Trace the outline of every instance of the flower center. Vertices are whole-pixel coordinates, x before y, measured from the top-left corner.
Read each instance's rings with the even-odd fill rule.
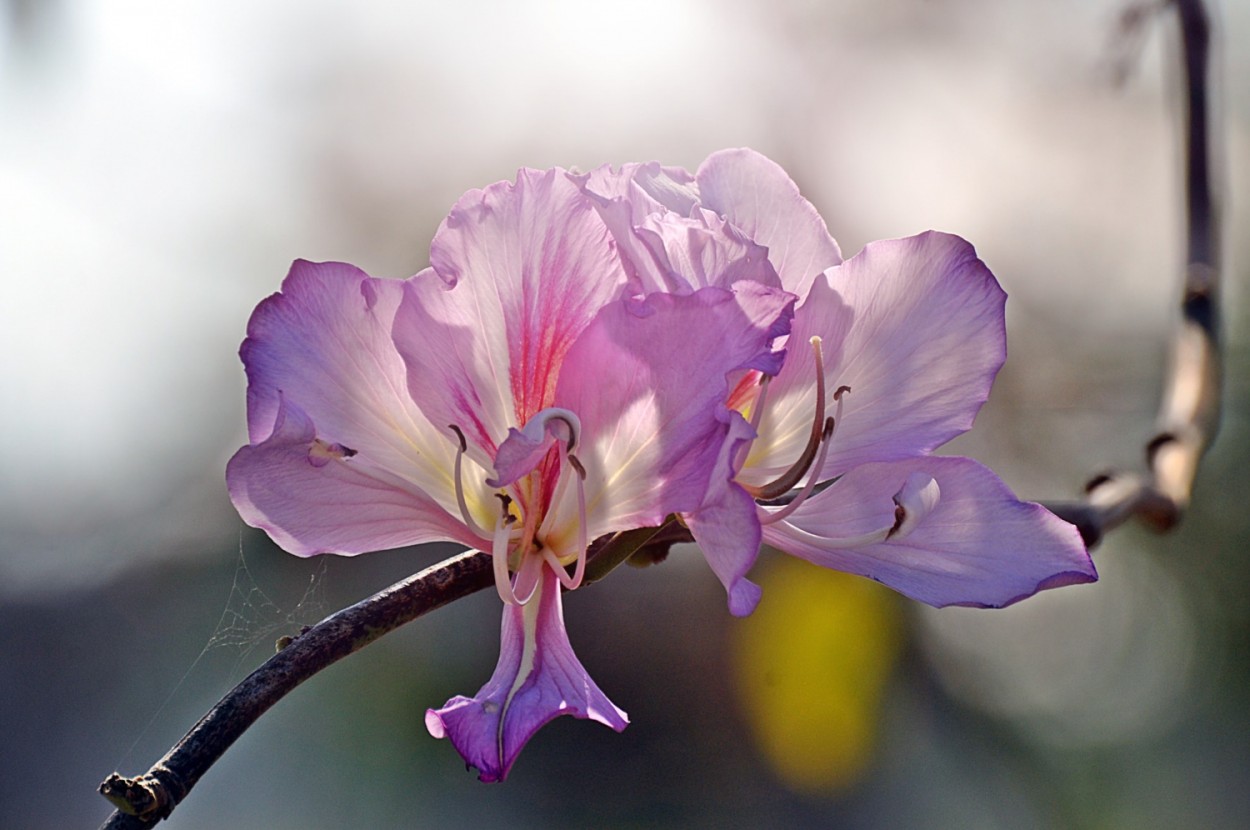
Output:
[[[585,486],[586,469],[574,452],[580,441],[580,421],[572,411],[552,407],[538,412],[521,430],[511,429],[495,455],[496,476],[485,483],[498,489],[501,508],[492,531],[487,532],[472,518],[465,501],[462,474],[462,458],[468,447],[461,430],[452,426],[460,442],[454,470],[457,501],[466,526],[479,537],[490,540],[496,586],[502,600],[509,605],[524,605],[532,598],[540,583],[542,566],[548,566],[567,590],[579,588],[584,578],[588,544]],[[575,572],[570,576],[561,557],[544,541],[553,535],[556,517],[570,486],[576,487],[577,521],[575,553],[563,558],[575,557]]]

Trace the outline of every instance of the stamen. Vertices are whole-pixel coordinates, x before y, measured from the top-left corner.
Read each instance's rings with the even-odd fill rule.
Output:
[[[773,482],[759,487],[747,488],[754,498],[762,500],[776,499],[795,487],[811,467],[821,445],[825,427],[825,376],[820,336],[813,336],[810,340],[813,349],[816,375],[816,411],[811,435],[802,453],[793,466]]]
[[[895,506],[891,525],[861,535],[842,538],[814,535],[792,524],[787,533],[816,547],[826,550],[854,548],[891,541],[898,541],[910,534],[937,506],[940,500],[940,487],[930,475],[913,471],[900,489],[892,498]]]
[[[502,601],[507,605],[521,605],[513,589],[508,568],[508,552],[510,534],[509,527],[514,519],[508,509],[509,497],[500,495],[505,501],[503,510],[497,521],[493,537],[492,552],[492,564],[497,591]]]
[[[569,454],[568,460],[578,474],[577,486],[578,508],[578,534],[577,539],[578,557],[572,584],[567,586],[571,591],[581,586],[584,577],[588,554],[588,537],[585,486],[586,471],[576,456]]]
[[[467,442],[463,433],[459,427],[453,424],[448,427],[455,432],[459,442],[458,450],[454,464],[454,471],[455,493],[458,505],[462,515],[462,519],[471,533],[484,540],[492,537],[473,518],[468,508],[464,492],[462,477],[462,459],[467,450]]]
[[[556,507],[570,477],[564,470],[571,467],[577,482],[578,514],[577,547],[577,562],[574,575],[570,577],[564,567],[551,549],[544,546],[542,552],[544,558],[552,568],[563,586],[569,590],[576,590],[583,582],[588,552],[587,516],[584,480],[587,472],[579,459],[561,446],[560,452],[562,475],[556,490],[556,496],[538,534],[545,537],[556,513]]]
[[[895,509],[895,522],[886,535],[887,540],[900,540],[908,536],[936,507],[940,499],[940,488],[936,480],[924,473],[914,472],[909,476],[902,489],[894,495]]]
[[[814,472],[809,477],[803,489],[794,499],[777,511],[771,512],[764,508],[758,508],[761,525],[771,524],[786,518],[796,510],[814,491],[819,476]],[[825,422],[819,455],[814,468],[817,472],[823,467],[836,425],[836,417],[829,417]],[[839,399],[839,416],[841,411]]]

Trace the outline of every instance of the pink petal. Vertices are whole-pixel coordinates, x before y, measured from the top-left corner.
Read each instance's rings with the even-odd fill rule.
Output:
[[[673,212],[649,215],[634,231],[649,250],[655,265],[664,276],[665,281],[675,293],[684,293],[708,286],[728,287],[739,281],[752,281],[780,289],[780,281],[768,258],[768,249],[754,242],[710,211],[695,208],[689,217],[682,217]]]
[[[620,199],[631,206],[633,223],[638,225],[645,216],[659,212],[671,211],[683,216],[688,216],[700,201],[694,177],[683,168],[664,166],[654,162],[625,164],[616,169],[605,165],[584,174],[570,174],[571,179],[588,195],[599,197],[604,202]]]
[[[769,249],[769,257],[786,290],[805,296],[812,281],[825,269],[841,262],[841,254],[818,212],[800,193],[798,188],[781,167],[756,151],[743,148],[717,152],[708,157],[697,171],[696,178],[703,206],[722,215],[748,237]]]
[[[661,291],[684,294],[706,286],[727,287],[740,280],[753,280],[775,287],[781,284],[768,258],[768,250],[713,213],[700,207],[693,177],[680,168],[662,168],[655,163],[625,165],[617,172],[605,167],[573,178],[590,197],[614,236],[638,293]]]
[[[426,711],[426,727],[435,738],[447,737],[468,764],[478,769],[482,782],[503,781],[523,747],[539,728],[556,717],[566,715],[597,721],[620,732],[628,725],[628,717],[603,694],[574,655],[563,623],[560,587],[555,575],[543,566],[539,593],[524,606],[505,606],[501,634],[500,658],[493,676],[474,698],[454,696],[442,709]]]
[[[227,484],[232,501],[246,523],[265,530],[282,549],[304,556],[322,553],[353,554],[440,540],[454,541],[473,547],[483,544],[424,492],[373,462],[368,456],[352,447],[319,439],[315,424],[298,406],[281,399],[271,434],[260,443],[241,448],[227,465]]]
[[[955,236],[931,232],[904,239],[876,242],[818,279],[796,313],[786,366],[770,387],[768,404],[750,464],[754,469],[744,472],[743,480],[753,484],[768,480],[796,459],[806,439],[815,405],[813,356],[807,342],[813,334],[822,338],[829,395],[842,385],[850,387],[821,478],[831,478],[861,463],[910,457],[930,451],[970,428],[1005,357],[1004,293],[970,244]]]
[[[754,500],[742,487],[734,482],[735,460],[743,442],[754,437],[754,431],[738,413],[730,413],[729,435],[723,444],[711,477],[708,494],[699,510],[683,514],[683,518],[712,569],[728,591],[730,612],[736,616],[746,616],[753,612],[761,596],[761,588],[745,578],[758,556],[761,540],[761,529]]]
[[[463,196],[438,231],[431,245],[432,272],[425,272],[410,281],[396,318],[395,342],[406,363],[408,388],[433,424],[456,424],[466,433],[474,459],[487,466],[510,427],[524,423],[551,403],[563,356],[602,305],[620,295],[627,281],[607,230],[586,197],[562,170],[521,170],[515,183],[501,182]]]
[[[246,521],[266,529],[293,552],[309,553],[327,550],[358,552],[385,538],[393,546],[429,538],[461,538],[464,530],[448,531],[442,507],[454,509],[455,497],[448,478],[455,438],[431,425],[407,393],[404,366],[392,343],[390,330],[403,290],[403,282],[373,279],[350,264],[295,262],[280,292],[263,301],[253,314],[240,352],[248,374],[248,431],[253,445],[236,455],[229,472],[230,489]],[[356,495],[343,495],[346,502],[359,496],[361,486],[377,498],[436,515],[419,519],[411,532],[401,533],[392,528],[375,532],[354,521],[334,530],[326,519],[341,512],[333,507],[314,516],[317,500],[337,501],[332,488],[341,485]],[[310,491],[286,490],[288,479],[308,483]],[[378,489],[395,489],[394,495],[378,496]],[[327,467],[313,471],[310,464]]]
[[[636,231],[650,216],[662,216],[672,211],[678,217],[687,217],[698,207],[698,192],[689,173],[679,168],[662,167],[656,162],[641,164],[626,164],[615,170],[605,165],[585,174],[571,175],[572,179],[591,201],[612,234],[631,282],[631,293],[650,293],[658,291],[675,291],[689,288],[684,282],[672,282],[670,272],[664,263],[657,261],[655,253]]]
[[[431,424],[407,393],[405,367],[391,340],[391,328],[404,288],[403,281],[374,279],[353,266],[341,263],[315,263],[299,260],[294,263],[279,293],[267,298],[254,310],[240,354],[248,376],[247,406],[250,439],[254,444],[267,438],[278,414],[280,397],[299,406],[317,424],[323,438],[349,446],[429,492],[439,491],[455,446],[446,429]]]
[[[808,499],[787,520],[764,526],[765,543],[823,566],[872,578],[916,599],[935,606],[957,605],[1003,607],[1047,588],[1094,581],[1098,575],[1075,527],[1061,520],[1037,504],[1019,501],[991,471],[969,458],[931,457],[862,465],[850,471],[823,492]],[[899,504],[928,514],[910,526]],[[855,538],[881,531],[890,538],[856,546]],[[933,479],[937,493],[915,485]]]
[[[771,351],[771,341],[786,332],[793,301],[791,295],[752,283],[740,283],[731,290],[709,287],[688,295],[659,294],[606,306],[567,355],[556,396],[557,404],[578,414],[582,425],[582,444],[577,453],[587,472],[586,486],[591,538],[615,530],[660,524],[669,513],[696,510],[707,493],[709,476],[727,436],[727,375],[747,368],[776,373],[782,354]]]

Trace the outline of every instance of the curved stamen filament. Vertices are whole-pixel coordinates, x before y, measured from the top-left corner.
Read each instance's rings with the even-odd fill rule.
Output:
[[[578,476],[577,488],[578,504],[578,534],[577,538],[578,558],[572,585],[568,586],[570,591],[580,586],[583,580],[588,556],[588,538],[587,515],[585,488],[586,471],[577,457],[570,454],[568,459],[576,471]]]
[[[577,560],[574,574],[570,581],[560,580],[568,590],[574,590],[581,585],[584,577],[588,554],[588,538],[585,487],[586,470],[575,455],[568,454],[566,459],[575,472],[577,480],[578,518],[577,543]],[[562,567],[558,570],[562,576],[565,572]]]
[[[574,575],[570,577],[564,567],[551,549],[544,546],[542,552],[544,558],[551,567],[563,586],[569,590],[574,590],[581,586],[584,577],[588,548],[587,516],[584,480],[586,476],[585,469],[576,456],[568,453],[566,448],[560,447],[560,454],[562,475],[556,491],[556,497],[540,531],[540,536],[546,536],[548,526],[552,523],[560,497],[566,489],[566,482],[571,478],[576,478],[578,507],[577,552],[577,560]]]
[[[521,605],[514,591],[509,573],[508,560],[510,533],[510,526],[516,519],[511,514],[509,508],[511,500],[508,496],[500,494],[499,497],[503,503],[501,514],[497,521],[493,536],[492,551],[492,565],[497,591],[502,601],[508,605]]]
[[[809,470],[819,451],[825,429],[825,397],[826,385],[820,337],[814,335],[810,340],[814,356],[816,376],[816,409],[812,430],[808,442],[798,460],[780,477],[769,484],[747,489],[755,499],[767,500],[777,498],[792,490]]]
[[[469,510],[465,496],[462,477],[462,460],[467,450],[467,442],[461,429],[453,424],[448,426],[456,434],[459,444],[454,464],[454,479],[455,495],[464,523],[471,533],[484,540],[492,538],[492,536],[476,522]]]
[[[788,504],[773,513],[763,508],[756,508],[760,514],[760,524],[771,524],[786,518],[798,508],[813,492],[817,483],[818,475],[814,472],[809,477],[802,491]],[[823,466],[836,425],[837,421],[836,417],[829,417],[826,421],[822,435],[819,455],[815,465],[815,471],[819,471]]]

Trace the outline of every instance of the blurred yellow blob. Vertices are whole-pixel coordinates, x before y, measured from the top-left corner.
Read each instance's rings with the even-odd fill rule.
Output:
[[[898,596],[870,580],[831,571],[788,556],[773,557],[757,575],[764,597],[754,614],[735,625],[733,651],[736,686],[756,743],[783,781],[794,790],[812,794],[830,794],[849,788],[861,778],[872,756],[883,689],[899,655],[903,633]]]

